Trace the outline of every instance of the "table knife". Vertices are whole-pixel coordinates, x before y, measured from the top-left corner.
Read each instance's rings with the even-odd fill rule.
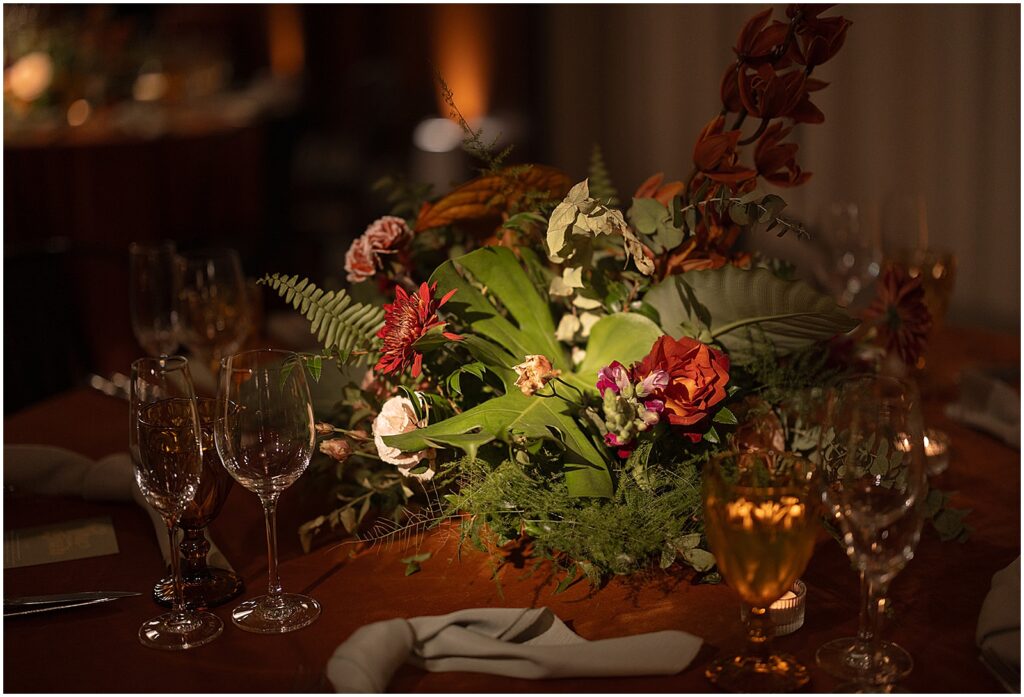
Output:
[[[40,596],[29,596],[4,599],[4,617],[32,614],[84,606],[108,602],[116,599],[141,595],[137,592],[115,591],[93,591]]]

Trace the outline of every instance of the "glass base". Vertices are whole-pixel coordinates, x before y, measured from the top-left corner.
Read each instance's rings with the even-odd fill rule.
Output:
[[[241,594],[244,589],[244,583],[237,574],[223,569],[210,567],[205,572],[192,575],[186,574],[184,578],[184,597],[186,606],[192,609],[201,610],[219,606],[224,604]],[[153,589],[153,598],[156,603],[164,607],[173,607],[174,597],[174,585],[172,575],[157,581]]]
[[[321,610],[319,603],[313,599],[303,595],[286,593],[274,597],[267,595],[257,597],[246,601],[237,606],[232,613],[232,619],[235,625],[245,631],[264,634],[284,633],[300,629],[312,623],[319,617]]]
[[[767,657],[758,657],[746,655],[739,655],[724,657],[716,660],[706,669],[705,674],[709,681],[724,691],[740,693],[751,693],[786,692],[795,691],[809,682],[810,677],[807,668],[798,662],[793,656],[785,654],[773,654]]]
[[[866,684],[876,689],[868,691],[876,691],[878,686],[894,683],[909,675],[913,667],[913,659],[906,650],[894,643],[882,641],[879,650],[881,660],[875,668],[875,675],[869,678],[868,672],[871,668],[870,655],[860,650],[860,644],[854,636],[831,641],[821,646],[816,653],[816,661],[819,667],[829,674],[838,678]]]
[[[139,641],[146,647],[165,650],[181,650],[193,648],[207,644],[222,633],[224,625],[218,617],[210,613],[203,612],[199,613],[167,613],[146,622],[139,629]]]

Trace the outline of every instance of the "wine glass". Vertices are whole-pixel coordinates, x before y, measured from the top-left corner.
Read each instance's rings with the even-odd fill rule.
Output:
[[[810,681],[807,669],[792,656],[773,652],[770,641],[774,631],[769,607],[788,591],[806,567],[813,551],[818,525],[813,465],[796,454],[766,450],[748,450],[723,453],[713,457],[703,471],[704,518],[707,538],[719,570],[726,581],[740,596],[744,604],[747,629],[747,647],[743,653],[718,658],[704,672],[709,680],[723,690],[738,692],[778,692],[795,690]]]
[[[914,661],[901,646],[881,640],[881,627],[889,584],[913,556],[923,522],[926,487],[922,420],[917,390],[912,383],[895,377],[872,375],[854,376],[829,392],[819,448],[822,498],[842,534],[842,541],[861,576],[862,604],[858,636],[833,640],[820,647],[816,656],[817,664],[831,674],[854,681],[851,686],[873,691],[897,681],[911,672]]]
[[[882,261],[882,250],[872,225],[866,225],[859,206],[851,202],[833,202],[822,210],[819,216],[822,230],[821,244],[828,263],[815,265],[815,273],[819,282],[828,288],[839,304],[845,307],[864,304],[867,290],[880,276]]]
[[[320,615],[320,605],[313,598],[283,592],[278,572],[276,529],[276,507],[280,494],[297,480],[308,466],[314,448],[315,426],[311,398],[300,357],[292,352],[264,349],[235,354],[222,361],[215,438],[217,448],[224,466],[241,485],[258,496],[265,510],[268,553],[268,594],[242,602],[232,613],[233,622],[242,629],[258,633],[281,633],[296,630],[313,622]]]
[[[242,580],[235,572],[208,566],[207,558],[210,547],[204,530],[217,516],[226,500],[234,481],[219,459],[214,441],[214,423],[216,419],[216,399],[196,398],[203,448],[203,469],[195,496],[187,503],[178,524],[184,534],[179,547],[184,562],[183,575],[186,601],[202,608],[218,606],[239,595],[244,587]],[[154,588],[154,598],[160,605],[171,606],[175,592],[173,576],[159,581]]]
[[[171,550],[175,550],[175,526],[199,485],[202,468],[202,448],[197,407],[187,360],[179,356],[139,359],[132,364],[129,435],[129,446],[133,459],[136,482],[146,501],[160,513],[167,526]],[[139,631],[140,641],[147,647],[172,650],[193,648],[210,642],[223,631],[221,619],[209,613],[193,611],[185,605],[179,555],[171,553],[175,590],[175,601],[172,611],[144,623]]]
[[[178,305],[184,344],[207,363],[215,375],[222,358],[239,350],[250,332],[250,313],[245,280],[237,253],[230,249],[216,249],[181,254],[178,263],[180,282]]]
[[[179,330],[176,303],[177,293],[176,252],[174,242],[165,241],[155,244],[132,243],[129,248],[129,273],[130,285],[129,300],[132,329],[137,340],[147,354],[151,356],[162,356],[174,354],[179,345]]]

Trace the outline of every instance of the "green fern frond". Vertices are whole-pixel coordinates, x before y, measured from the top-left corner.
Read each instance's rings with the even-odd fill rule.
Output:
[[[327,352],[336,353],[341,363],[365,363],[374,357],[377,346],[376,334],[383,324],[384,310],[380,307],[354,302],[345,290],[325,291],[304,278],[300,279],[297,275],[289,276],[275,273],[263,277],[259,282],[266,285],[275,291],[310,321],[310,330]]]
[[[589,191],[592,197],[602,201],[611,206],[618,206],[620,202],[617,191],[611,181],[604,159],[601,147],[595,143],[592,149],[588,172]]]

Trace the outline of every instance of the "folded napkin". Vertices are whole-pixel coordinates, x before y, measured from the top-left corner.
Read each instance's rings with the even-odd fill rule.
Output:
[[[993,435],[1015,448],[1020,449],[1021,434],[1020,394],[1011,386],[988,372],[976,369],[968,369],[961,374],[960,397],[959,402],[947,404],[946,415],[950,418]]]
[[[165,562],[169,564],[171,559],[166,525],[158,512],[146,502],[135,481],[132,461],[127,453],[112,454],[97,461],[63,448],[39,445],[5,445],[3,463],[4,487],[47,496],[80,496],[86,500],[126,501],[133,500],[149,514],[155,528],[158,542]],[[226,558],[210,539],[207,530],[207,539],[211,544],[207,562],[211,566],[234,571]]]
[[[976,640],[981,652],[983,661],[1010,691],[1020,692],[1021,607],[1020,602],[1020,556],[1014,562],[994,575],[991,590],[984,600],[977,627]]]
[[[361,627],[336,649],[327,666],[326,674],[337,692],[383,692],[397,669],[406,662],[432,672],[451,671],[475,672],[529,679],[661,675],[675,674],[684,669],[695,657],[702,643],[701,638],[679,631],[664,631],[589,642],[578,636],[547,608],[507,609],[482,608],[462,610],[448,615],[386,620]]]

